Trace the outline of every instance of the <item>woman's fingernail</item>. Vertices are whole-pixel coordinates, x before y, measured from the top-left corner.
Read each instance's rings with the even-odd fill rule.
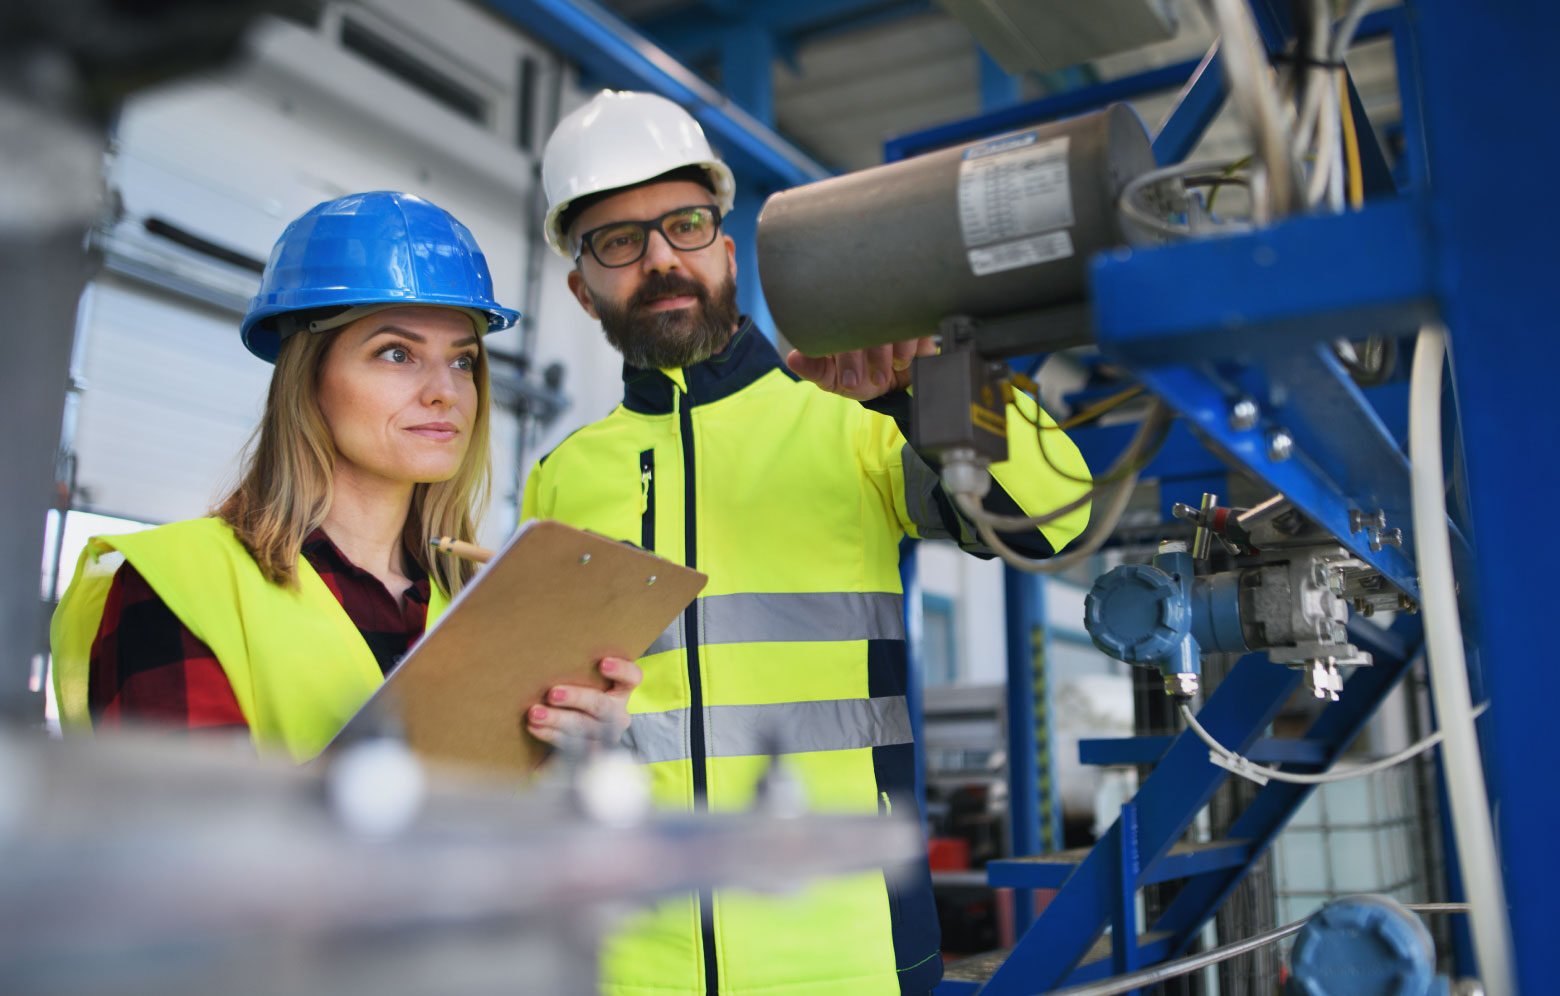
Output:
[[[530,718],[534,721],[540,722],[546,720],[548,716],[548,710],[541,706],[533,706],[530,710]]]
[[[609,659],[603,659],[600,666],[600,670],[605,674],[612,674],[618,671],[619,666],[616,660],[608,658]]]
[[[566,694],[564,690],[560,688],[554,688],[549,691],[548,696],[548,700],[554,704],[560,704],[564,702],[566,698]]]

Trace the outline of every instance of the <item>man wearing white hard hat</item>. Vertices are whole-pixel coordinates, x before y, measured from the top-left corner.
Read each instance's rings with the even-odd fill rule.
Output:
[[[800,779],[811,807],[822,811],[915,814],[914,749],[906,704],[907,662],[897,550],[902,537],[951,538],[978,555],[990,556],[939,484],[935,470],[907,444],[909,360],[934,348],[929,338],[814,360],[793,352],[786,363],[736,304],[735,244],[720,228],[733,203],[735,181],[688,112],[657,95],[606,91],[564,119],[549,140],[543,163],[547,242],[575,264],[567,279],[575,297],[624,357],[624,401],[607,417],[576,432],[540,461],[527,480],[523,516],[553,518],[638,544],[710,575],[704,594],[641,660],[645,680],[630,700],[630,740],[663,806],[696,812],[746,809],[773,755]],[[625,994],[927,994],[941,978],[938,930],[926,863],[808,884],[781,898],[717,891],[666,902],[608,943],[603,965],[604,991]],[[1031,427],[1028,440],[1010,440],[1013,453],[987,503],[994,509],[1034,514],[1072,501],[1088,487],[1085,463],[1060,432],[1046,444],[1055,472],[1040,460]],[[1031,556],[1048,556],[1076,536],[1087,522],[1087,505],[1034,531],[1003,537]]]

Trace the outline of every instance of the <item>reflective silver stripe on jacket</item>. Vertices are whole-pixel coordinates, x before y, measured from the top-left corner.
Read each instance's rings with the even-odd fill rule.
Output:
[[[845,750],[889,746],[913,742],[907,703],[903,696],[750,705],[711,706],[704,710],[708,757],[729,757]],[[644,763],[690,759],[692,754],[689,739],[689,709],[632,715],[627,744]]]
[[[832,642],[877,639],[904,640],[902,597],[896,593],[825,592],[821,593],[739,593],[698,598],[696,604],[700,625],[700,643],[706,645],[775,642]],[[651,646],[646,655],[683,648],[687,643],[681,616]]]

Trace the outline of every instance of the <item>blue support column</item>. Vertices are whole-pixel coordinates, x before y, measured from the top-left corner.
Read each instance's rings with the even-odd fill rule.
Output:
[[[1467,465],[1477,555],[1472,571],[1459,577],[1464,597],[1475,588],[1482,621],[1466,638],[1481,650],[1491,710],[1481,719],[1489,792],[1500,816],[1496,828],[1504,873],[1517,986],[1524,993],[1537,994],[1553,987],[1553,900],[1560,883],[1560,853],[1553,842],[1560,804],[1535,770],[1560,694],[1560,670],[1544,662],[1541,649],[1553,643],[1553,588],[1547,568],[1560,560],[1560,534],[1545,525],[1531,498],[1560,493],[1560,462],[1547,458],[1547,441],[1513,428],[1512,410],[1547,411],[1560,356],[1555,337],[1554,265],[1548,235],[1560,225],[1560,204],[1529,184],[1511,185],[1511,168],[1518,163],[1542,177],[1560,165],[1560,134],[1544,124],[1554,89],[1553,39],[1560,34],[1560,8],[1547,0],[1505,0],[1494,9],[1455,0],[1420,0],[1412,6],[1418,38],[1433,228],[1438,240],[1438,274]],[[1512,189],[1519,202],[1510,210],[1491,209],[1490,190]]]
[[[1007,661],[1006,704],[1009,795],[1009,843],[1012,856],[1027,856],[1060,849],[1061,814],[1056,792],[1054,736],[1044,661],[1044,581],[1039,576],[1004,566]],[[1029,890],[1015,891],[1015,935],[1023,935],[1033,920],[1033,906]]]
[[[918,575],[918,561],[919,541],[907,538],[900,542],[900,565],[907,652],[907,681],[906,696],[914,746],[915,788],[919,816],[924,832],[929,832],[926,823],[926,772],[924,734],[924,663],[922,654],[924,626],[922,590]]]
[[[977,47],[980,105],[982,112],[994,111],[1017,103],[1022,94],[1020,78],[1008,73],[983,49]]]
[[[1141,870],[1138,836],[1137,808],[1133,802],[1122,804],[1118,825],[1116,879],[1112,902],[1111,930],[1112,934],[1112,970],[1119,975],[1135,971],[1141,964],[1138,948],[1138,924],[1136,912],[1136,897],[1138,878]]]
[[[755,118],[772,129],[775,124],[773,78],[773,64],[776,53],[775,37],[770,30],[754,20],[747,20],[725,29],[726,40],[722,47],[720,59],[722,88],[728,96]]]

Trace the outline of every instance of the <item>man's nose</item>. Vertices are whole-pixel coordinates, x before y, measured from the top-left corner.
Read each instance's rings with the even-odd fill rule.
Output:
[[[643,265],[648,270],[659,272],[680,268],[681,262],[679,253],[672,246],[663,232],[656,228],[648,233]]]

